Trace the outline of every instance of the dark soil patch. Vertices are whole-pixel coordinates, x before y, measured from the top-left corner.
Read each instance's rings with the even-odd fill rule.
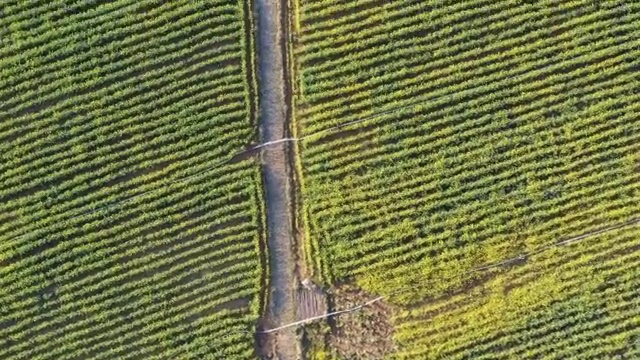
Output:
[[[351,129],[345,130],[336,129],[336,131],[331,131],[326,134],[320,138],[319,142],[323,144],[332,142],[337,140],[348,139],[358,134],[363,133],[369,131],[375,127],[374,125],[366,125],[355,129]],[[351,144],[348,143],[344,145]]]
[[[261,148],[256,148],[257,145],[251,145],[244,150],[237,153],[232,156],[228,161],[229,164],[233,164],[241,162],[246,160],[250,158],[253,158],[260,154]]]
[[[108,181],[104,185],[104,187],[113,187],[122,183],[129,182],[134,179],[140,177],[150,174],[150,173],[159,172],[167,167],[173,163],[172,161],[162,161],[147,168],[143,168],[135,169],[131,171],[126,174],[119,176]]]
[[[333,318],[329,321],[333,332],[329,335],[328,344],[330,349],[337,352],[341,359],[380,359],[393,352],[395,348],[392,338],[394,329],[390,319],[392,312],[391,308],[382,301],[378,301],[358,311]],[[355,286],[344,284],[334,289],[332,295],[333,307],[337,310],[356,307],[370,300],[376,296],[364,292]]]
[[[225,310],[232,311],[241,309],[245,309],[249,307],[251,300],[252,299],[248,297],[244,297],[246,298],[242,298],[234,300],[218,305],[211,309],[205,312],[202,312],[198,315],[201,317],[205,317],[216,313]]]

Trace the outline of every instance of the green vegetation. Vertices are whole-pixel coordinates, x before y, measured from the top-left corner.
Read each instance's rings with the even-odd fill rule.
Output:
[[[638,229],[624,228],[590,238],[579,245],[560,249],[532,257],[527,263],[495,277],[468,293],[438,300],[398,314],[395,321],[398,325],[396,339],[403,349],[398,355],[398,359],[435,358],[458,359],[519,359],[546,358],[565,359],[572,358],[603,359],[613,355],[628,359],[640,357],[640,350],[635,344],[640,337],[640,252],[638,248]]]
[[[295,119],[301,136],[353,121],[357,122],[334,132],[325,132],[300,143],[303,203],[309,240],[306,258],[315,260],[316,274],[328,283],[351,278],[370,292],[389,295],[395,303],[417,305],[432,298],[440,309],[431,315],[400,315],[395,318],[402,358],[521,358],[549,356],[553,358],[631,356],[632,342],[638,339],[640,308],[633,298],[637,296],[639,225],[563,249],[526,258],[526,266],[469,274],[470,269],[527,253],[567,238],[628,221],[640,215],[640,23],[640,3],[623,1],[376,1],[301,0],[299,4],[296,56],[298,77]],[[560,332],[568,339],[554,347]],[[529,330],[549,325],[534,336]],[[565,324],[580,316],[580,325]],[[455,301],[465,302],[464,308],[455,307]],[[572,263],[565,257],[580,256]]]
[[[640,3],[631,1],[527,0],[291,0],[293,40],[285,45],[293,79],[293,105],[299,160],[297,171],[304,228],[305,269],[327,285],[349,280],[394,305],[395,353],[388,357],[400,359],[640,358],[640,221],[640,183]],[[252,0],[161,1],[10,1],[0,5],[0,359],[255,359],[255,327],[263,308],[266,277],[265,218],[260,167],[255,158],[232,156],[257,139],[254,27]],[[336,354],[322,332],[305,351],[320,360]],[[480,272],[475,268],[524,255],[520,260]],[[560,247],[548,245],[595,231],[594,235]],[[371,337],[357,343],[382,348]],[[375,318],[389,325],[386,311]]]
[[[256,138],[251,22],[246,3],[240,0],[182,1],[120,1],[100,3],[85,0],[71,3],[58,1],[4,2],[0,19],[0,359],[201,359],[210,358],[241,359],[254,357],[254,327],[261,308],[262,264],[262,198],[259,165],[251,159],[220,164]]]

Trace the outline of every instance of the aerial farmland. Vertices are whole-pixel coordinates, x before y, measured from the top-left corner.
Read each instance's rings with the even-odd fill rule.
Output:
[[[525,0],[354,0],[54,1],[7,1],[0,4],[0,359],[281,359],[286,360],[407,359],[640,359],[640,5],[637,1]]]

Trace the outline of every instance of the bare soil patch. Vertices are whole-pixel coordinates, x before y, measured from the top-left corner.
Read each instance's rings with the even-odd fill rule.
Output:
[[[392,338],[394,330],[390,319],[392,312],[392,308],[383,301],[378,301],[358,311],[342,316],[338,316],[329,320],[332,330],[328,338],[328,347],[336,352],[340,358],[349,359],[381,359],[395,350]],[[337,310],[356,307],[376,297],[352,285],[344,284],[335,288],[332,293],[333,308]]]

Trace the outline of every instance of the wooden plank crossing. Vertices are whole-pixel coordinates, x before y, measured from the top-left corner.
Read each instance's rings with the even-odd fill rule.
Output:
[[[296,299],[298,304],[297,309],[297,316],[298,320],[301,320],[321,315],[327,313],[327,305],[325,295],[322,289],[318,286],[310,282],[303,282],[303,286],[299,288],[296,294]]]

